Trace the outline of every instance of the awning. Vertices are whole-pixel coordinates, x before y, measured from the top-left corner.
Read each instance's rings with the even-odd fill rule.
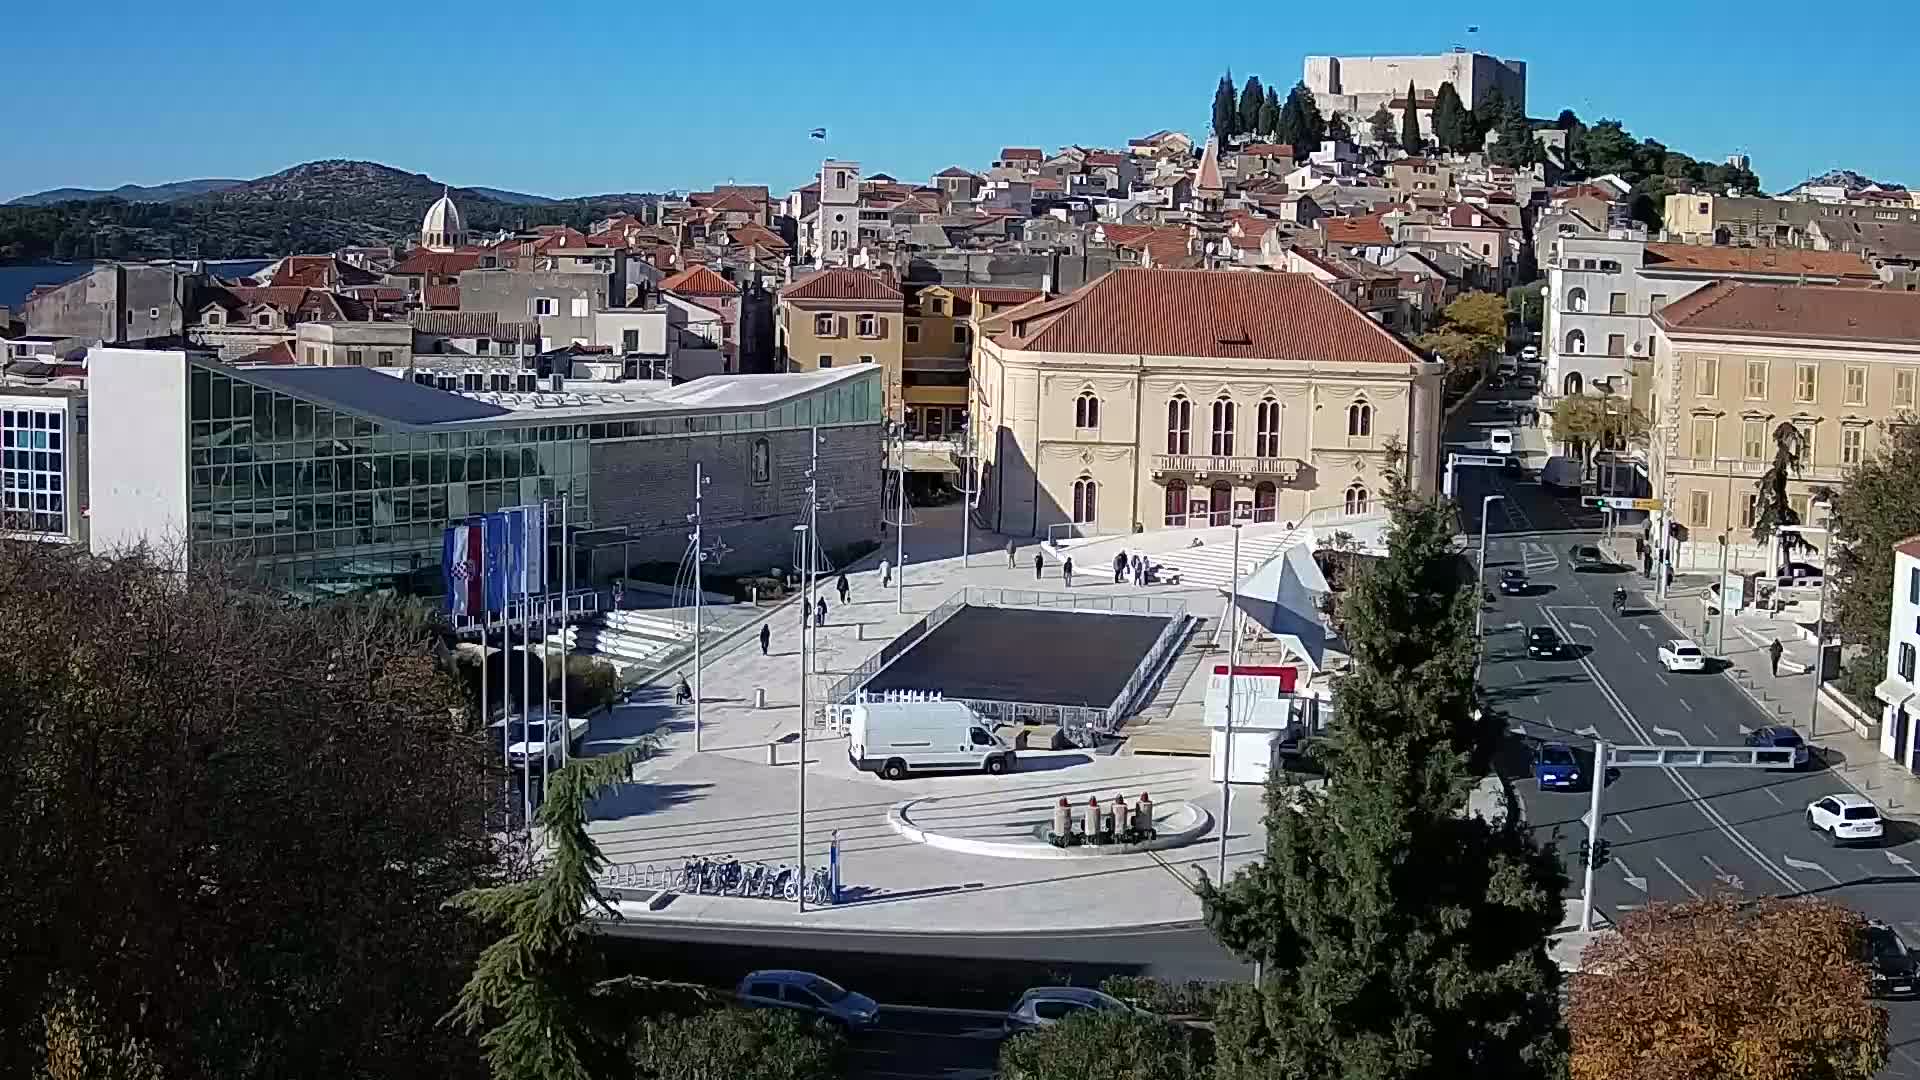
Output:
[[[1888,677],[1874,688],[1874,696],[1890,707],[1899,707],[1915,696],[1916,692],[1915,688],[1903,680],[1896,677]]]

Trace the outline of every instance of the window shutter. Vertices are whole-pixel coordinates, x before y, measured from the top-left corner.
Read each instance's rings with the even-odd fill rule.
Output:
[[[838,330],[837,336],[844,338],[849,335],[848,322],[844,316],[836,316],[836,323]]]
[[[888,336],[888,320],[883,316],[875,316],[876,334],[876,339],[885,340]]]

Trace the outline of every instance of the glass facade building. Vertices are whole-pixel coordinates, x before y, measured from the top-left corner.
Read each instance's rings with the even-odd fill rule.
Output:
[[[10,535],[62,539],[69,537],[68,449],[67,408],[59,399],[36,400],[8,397],[0,411],[0,530]]]

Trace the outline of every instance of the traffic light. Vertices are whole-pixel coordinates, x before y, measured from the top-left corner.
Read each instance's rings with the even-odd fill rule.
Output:
[[[1597,509],[1606,509],[1606,501],[1604,497],[1598,496],[1583,496],[1581,500],[1581,504],[1584,508]]]
[[[1590,846],[1589,841],[1582,839],[1580,847],[1580,865],[1585,866],[1589,864],[1596,870],[1606,865],[1609,857],[1610,843],[1603,839],[1599,840],[1596,845]]]

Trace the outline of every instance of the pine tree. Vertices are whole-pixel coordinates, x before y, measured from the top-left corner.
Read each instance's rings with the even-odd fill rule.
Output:
[[[1410,154],[1418,154],[1423,150],[1424,143],[1418,119],[1416,93],[1413,83],[1409,82],[1401,126],[1400,142],[1403,149]]]
[[[1842,683],[1861,701],[1870,699],[1873,686],[1882,679],[1890,629],[1892,594],[1887,586],[1895,576],[1894,545],[1920,532],[1920,503],[1909,486],[1920,473],[1920,426],[1905,422],[1886,424],[1878,440],[1880,448],[1847,473],[1844,486],[1835,495],[1830,516],[1832,553],[1826,569],[1834,609],[1826,618],[1856,657],[1845,664]]]
[[[1383,151],[1394,143],[1394,120],[1386,105],[1382,103],[1369,118],[1368,123],[1373,144]]]
[[[1237,121],[1237,111],[1234,85],[1230,70],[1229,71],[1221,77],[1217,85],[1212,110],[1212,122],[1213,132],[1223,143],[1236,133]]]
[[[1386,558],[1359,573],[1340,610],[1354,667],[1335,687],[1335,728],[1315,757],[1325,770],[1325,789],[1311,792],[1279,773],[1267,784],[1266,856],[1222,885],[1201,883],[1207,926],[1238,956],[1264,964],[1257,1001],[1229,996],[1217,1021],[1220,1061],[1258,1061],[1258,1075],[1275,1080],[1319,1080],[1331,1076],[1391,1080],[1431,1076],[1546,1077],[1564,1070],[1568,1039],[1555,1002],[1559,977],[1545,946],[1560,917],[1564,877],[1555,854],[1537,847],[1513,814],[1496,823],[1465,813],[1468,794],[1491,759],[1504,724],[1476,707],[1474,610],[1479,600],[1471,571],[1455,551],[1453,505],[1414,497],[1391,470],[1388,500],[1393,512]]]
[[[589,804],[605,790],[623,781],[651,744],[601,756],[575,759],[552,776],[536,821],[553,850],[542,873],[528,881],[465,891],[452,900],[453,907],[484,923],[504,929],[504,935],[483,951],[450,1016],[479,1038],[495,1080],[591,1080],[620,1074],[625,1052],[625,1030],[635,1020],[610,991],[621,984],[608,978],[602,952],[591,940],[588,908],[607,906],[595,881],[606,860],[586,827]]]
[[[1344,114],[1337,111],[1327,120],[1325,139],[1341,142],[1352,142],[1354,137],[1351,129]]]
[[[1446,151],[1458,152],[1468,147],[1468,133],[1466,129],[1468,118],[1465,107],[1451,82],[1443,82],[1438,89],[1432,113],[1432,125],[1436,144]]]
[[[1238,133],[1251,135],[1260,133],[1260,111],[1267,99],[1258,75],[1249,75],[1238,99],[1237,114]]]
[[[1506,121],[1509,107],[1507,99],[1500,87],[1494,86],[1480,103],[1475,106],[1470,114],[1473,122],[1468,132],[1474,150],[1482,146],[1488,133],[1499,129]]]
[[[1810,546],[1797,531],[1780,532],[1780,526],[1795,526],[1803,524],[1789,497],[1789,480],[1803,472],[1806,449],[1805,439],[1799,429],[1790,421],[1781,421],[1772,432],[1776,451],[1771,465],[1756,482],[1757,497],[1752,535],[1756,542],[1765,543],[1778,538],[1778,564],[1783,567],[1797,548]]]
[[[1289,102],[1295,105],[1297,121],[1291,141],[1298,153],[1308,153],[1318,148],[1325,135],[1325,124],[1313,94],[1302,81],[1293,88],[1289,96]]]

